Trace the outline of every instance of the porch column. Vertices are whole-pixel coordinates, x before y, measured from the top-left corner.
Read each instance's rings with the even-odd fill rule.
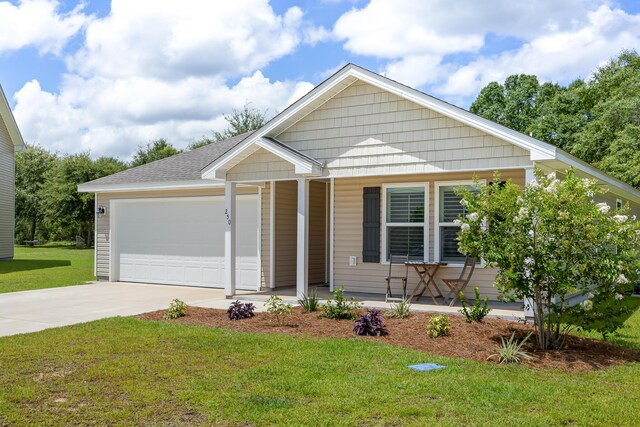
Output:
[[[534,317],[535,307],[534,301],[530,298],[526,298],[523,302],[524,306],[524,314],[525,318],[530,318]],[[529,184],[535,179],[534,170],[534,166],[525,168],[525,185]]]
[[[308,295],[308,217],[309,195],[309,181],[304,178],[298,178],[297,216],[297,267],[296,272],[297,276],[296,285],[296,289],[297,297],[302,299],[303,295]]]
[[[236,184],[233,182],[225,182],[225,210],[224,214],[225,226],[225,298],[232,298],[236,291],[236,202]]]

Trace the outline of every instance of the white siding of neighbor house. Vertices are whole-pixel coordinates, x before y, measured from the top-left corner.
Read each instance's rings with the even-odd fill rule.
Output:
[[[4,123],[0,118],[0,259],[8,259],[13,257],[14,253],[15,207],[15,177],[14,146]]]
[[[451,171],[514,168],[532,165],[529,152],[499,139],[371,85],[357,81],[276,137],[303,153],[321,162],[326,161],[324,175],[336,177],[445,172]]]
[[[363,187],[380,187],[384,184],[401,183],[428,183],[429,193],[428,222],[429,244],[429,260],[434,261],[435,211],[435,183],[439,181],[452,181],[471,180],[475,173],[448,173],[439,174],[358,178],[341,178],[335,180],[334,248],[334,287],[344,285],[346,290],[353,292],[365,292],[384,293],[386,289],[386,279],[389,268],[388,264],[378,263],[362,263],[363,229]],[[497,291],[493,286],[496,270],[477,267],[469,285],[469,289],[478,286],[482,295],[487,295],[492,299],[496,299]],[[525,173],[523,169],[501,171],[501,179],[505,180],[510,179],[518,185],[524,185]],[[449,266],[440,268],[436,278],[440,286],[444,290],[439,278],[457,278],[462,268]],[[409,270],[409,291],[418,284],[416,272]],[[491,181],[493,172],[479,172],[474,176]],[[357,266],[348,266],[349,256],[357,256]],[[397,293],[401,287],[397,283],[394,289]],[[381,229],[381,240],[385,234]],[[386,207],[381,206],[382,213]]]
[[[232,181],[244,181],[278,179],[295,179],[296,177],[293,165],[268,151],[261,148],[254,153],[227,171],[227,180]]]

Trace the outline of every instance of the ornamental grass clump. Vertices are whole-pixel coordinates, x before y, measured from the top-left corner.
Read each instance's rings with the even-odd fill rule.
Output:
[[[293,309],[292,305],[284,302],[280,297],[276,295],[272,295],[265,303],[265,307],[267,308],[267,312],[272,315],[275,319],[276,323],[280,326],[284,326],[286,318],[291,315]]]
[[[364,336],[376,336],[387,335],[388,331],[383,323],[383,315],[378,309],[371,309],[366,313],[361,315],[359,319],[355,322],[354,331],[357,335]]]
[[[399,319],[409,318],[410,314],[410,308],[411,306],[407,299],[404,298],[395,304],[391,304],[389,312],[389,317]]]
[[[479,292],[479,288],[475,286],[474,290],[475,298],[474,305],[469,308],[468,306],[463,292],[460,292],[459,297],[462,308],[459,312],[463,314],[469,323],[476,322],[481,322],[488,314],[491,310],[488,306],[488,298],[486,295],[484,299],[481,299]]]
[[[356,301],[354,297],[347,299],[344,294],[344,285],[340,288],[333,292],[334,299],[332,300],[330,296],[326,303],[322,306],[323,310],[320,316],[325,318],[334,319],[344,319],[355,320],[357,310],[362,306]]]
[[[305,312],[314,312],[318,310],[319,306],[319,299],[317,294],[314,289],[309,295],[304,294],[302,298],[298,300],[298,302]]]
[[[437,315],[430,317],[428,324],[426,328],[427,333],[430,337],[435,338],[449,335],[450,329],[450,324],[447,316],[443,314],[441,315]]]
[[[254,312],[255,306],[251,303],[242,303],[238,300],[231,303],[227,311],[228,316],[230,320],[240,320],[252,317],[254,316]]]
[[[497,353],[490,355],[487,360],[498,358],[498,362],[501,364],[518,364],[524,360],[531,360],[533,357],[526,351],[522,350],[522,348],[531,335],[530,332],[522,341],[518,342],[515,338],[515,331],[509,339],[505,341],[504,337],[501,337],[501,344],[497,352]]]
[[[490,185],[479,185],[474,189],[461,187],[457,190],[465,215],[459,217],[457,223],[460,227],[458,241],[461,252],[470,256],[481,257],[487,266],[498,269],[495,284],[502,301],[523,301],[533,312],[536,342],[540,349],[561,349],[567,332],[572,327],[609,334],[621,327],[629,308],[621,301],[623,295],[630,290],[640,271],[640,224],[626,206],[615,209],[597,200],[604,191],[595,181],[578,177],[573,169],[567,169],[559,180],[554,172],[547,175],[535,168],[534,177],[524,188],[508,180],[504,183],[497,172]],[[570,298],[580,293],[588,302],[571,306]]]
[[[170,320],[185,316],[187,307],[186,303],[178,299],[174,299],[171,303],[167,311],[164,316],[165,319]]]

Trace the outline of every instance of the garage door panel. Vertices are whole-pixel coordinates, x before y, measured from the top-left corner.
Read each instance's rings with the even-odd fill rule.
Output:
[[[124,202],[117,205],[115,220],[116,239],[119,264],[119,280],[126,281],[217,287],[224,287],[224,197],[202,199],[160,199]],[[241,289],[255,289],[258,285],[258,199],[254,196],[239,196],[236,209],[237,221],[237,287]]]

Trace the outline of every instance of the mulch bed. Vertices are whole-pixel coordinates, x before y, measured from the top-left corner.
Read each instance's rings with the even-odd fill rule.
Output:
[[[139,319],[179,323],[189,325],[199,325],[245,332],[276,333],[331,338],[364,339],[386,343],[439,355],[475,360],[487,363],[487,357],[496,352],[502,337],[509,338],[514,331],[517,338],[522,339],[528,332],[533,330],[532,326],[516,322],[499,319],[486,319],[481,323],[467,323],[462,316],[448,315],[451,326],[450,335],[433,339],[426,334],[425,328],[432,313],[412,313],[408,319],[394,319],[384,316],[384,322],[390,334],[380,337],[364,337],[356,336],[353,331],[354,322],[349,320],[335,320],[319,318],[319,313],[306,313],[299,307],[295,308],[293,314],[287,318],[286,326],[276,326],[272,317],[266,313],[256,313],[255,317],[237,321],[229,320],[225,310],[194,307],[188,307],[186,317],[166,321],[163,317],[166,310],[162,310],[138,315]],[[523,348],[535,356],[533,360],[524,363],[536,369],[550,369],[566,371],[591,371],[630,362],[640,362],[640,352],[597,340],[571,336],[567,337],[565,348],[560,351],[540,351],[535,348],[533,335]]]

